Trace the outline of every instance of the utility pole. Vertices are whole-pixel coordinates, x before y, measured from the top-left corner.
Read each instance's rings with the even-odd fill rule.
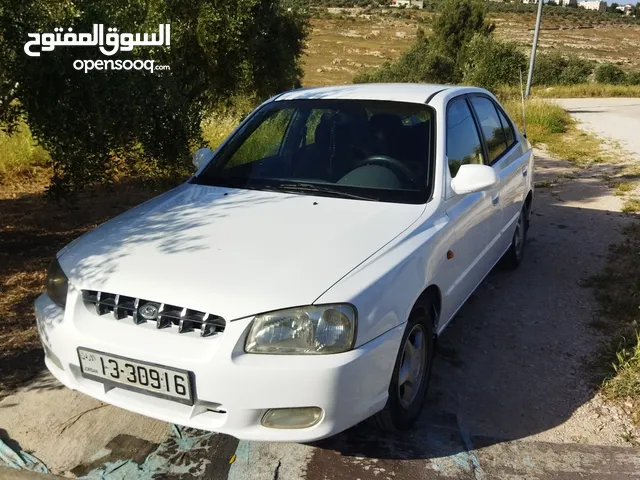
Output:
[[[527,82],[525,97],[528,98],[530,94],[531,87],[535,61],[536,52],[538,40],[542,14],[543,4],[543,0],[538,0],[538,6],[536,23],[533,42],[528,75]]]

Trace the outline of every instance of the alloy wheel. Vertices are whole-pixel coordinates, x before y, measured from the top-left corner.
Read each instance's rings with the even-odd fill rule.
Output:
[[[421,324],[415,324],[406,339],[403,348],[403,352],[400,367],[398,381],[398,394],[401,406],[405,409],[409,409],[417,396],[422,385],[427,358],[426,333]]]

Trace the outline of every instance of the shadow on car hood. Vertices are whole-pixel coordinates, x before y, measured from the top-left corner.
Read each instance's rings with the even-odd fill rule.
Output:
[[[343,276],[411,225],[425,209],[424,205],[399,204],[184,184],[129,211],[89,232],[65,248],[60,255],[60,263],[75,287],[117,293],[209,312],[230,320],[270,310],[311,303]]]

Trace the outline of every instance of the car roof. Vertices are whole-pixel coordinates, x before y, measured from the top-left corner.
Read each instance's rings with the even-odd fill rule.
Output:
[[[274,101],[292,100],[335,99],[373,100],[407,102],[424,104],[436,94],[444,90],[450,91],[457,90],[469,90],[464,88],[449,85],[402,83],[373,83],[371,84],[361,84],[304,88],[286,92],[276,97]]]

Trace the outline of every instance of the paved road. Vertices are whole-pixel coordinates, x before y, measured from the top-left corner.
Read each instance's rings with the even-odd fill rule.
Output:
[[[640,160],[640,98],[579,98],[577,99],[558,99],[557,102],[566,109],[582,124],[584,128],[604,137],[619,141],[623,147],[637,155],[638,160]]]

